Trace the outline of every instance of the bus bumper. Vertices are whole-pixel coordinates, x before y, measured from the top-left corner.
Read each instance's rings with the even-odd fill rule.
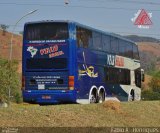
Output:
[[[23,101],[25,102],[32,103],[45,104],[49,104],[64,103],[75,103],[76,101],[76,91],[72,90],[23,90],[22,93],[23,97]]]

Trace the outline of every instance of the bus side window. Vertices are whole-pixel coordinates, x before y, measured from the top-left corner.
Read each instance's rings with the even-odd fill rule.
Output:
[[[132,43],[128,43],[127,48],[127,57],[132,58],[133,58],[133,54]]]
[[[137,87],[141,87],[141,73],[140,69],[136,69],[135,72],[135,83]]]
[[[115,54],[118,54],[119,52],[119,48],[118,39],[114,37],[111,37],[111,52]]]
[[[102,44],[103,46],[102,47],[104,51],[109,52],[110,52],[110,36],[104,35],[102,35]]]
[[[76,30],[77,28],[77,36],[76,34],[77,38],[77,43],[78,47],[88,48],[88,46],[92,44],[92,31],[89,30],[81,27],[77,27]]]
[[[76,27],[76,33],[77,43],[78,47],[82,47],[81,32],[81,31],[80,27]]]
[[[126,69],[116,68],[107,67],[104,69],[105,73],[105,81],[110,84],[117,84],[130,85],[130,80],[131,82],[130,75],[130,70]]]
[[[140,58],[139,59],[139,54],[137,45],[133,45],[133,58],[139,60]]]
[[[97,32],[93,32],[93,49],[98,50],[102,50],[102,44],[101,46],[102,36],[101,38],[102,35],[101,34]]]
[[[121,40],[119,40],[119,55],[121,56],[125,56],[125,52],[126,46],[125,45],[125,41]]]

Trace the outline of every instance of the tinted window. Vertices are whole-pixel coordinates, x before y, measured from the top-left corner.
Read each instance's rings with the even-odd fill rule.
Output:
[[[126,45],[125,41],[121,40],[119,40],[119,55],[124,56],[126,55],[125,51],[126,53],[126,47],[125,43]]]
[[[93,48],[97,50],[102,50],[102,46],[101,43],[102,45],[101,40],[101,34],[97,32],[93,32]]]
[[[36,59],[32,58],[31,59],[27,59],[26,62],[27,69],[63,69],[67,68],[67,59],[65,58],[40,58]]]
[[[132,43],[122,40],[119,40],[119,55],[131,58],[133,58],[133,47]]]
[[[29,40],[48,40],[67,39],[68,37],[68,24],[66,23],[57,23],[53,22],[55,23],[45,23],[29,24],[27,25],[25,31],[26,29],[26,38],[24,39]]]
[[[105,78],[107,83],[112,84],[119,84],[130,85],[130,70],[126,69],[116,68],[107,67],[106,69],[105,67]]]
[[[133,52],[132,48],[132,44],[128,42],[127,41],[126,50],[126,57],[133,58],[133,53],[132,50]]]
[[[104,35],[102,35],[102,40],[103,50],[109,52],[110,52],[110,36]]]
[[[118,43],[118,39],[114,37],[111,37],[111,52],[116,54],[120,53],[119,52],[118,53],[119,49],[118,46],[119,48]]]
[[[88,46],[92,46],[92,32],[89,30],[81,27],[77,27],[76,35],[77,39],[77,43],[78,47],[81,47],[88,48]]]
[[[135,72],[135,83],[137,87],[141,87],[141,73],[140,69],[136,69]]]
[[[137,45],[134,44],[133,47],[133,58],[139,60],[139,54]]]

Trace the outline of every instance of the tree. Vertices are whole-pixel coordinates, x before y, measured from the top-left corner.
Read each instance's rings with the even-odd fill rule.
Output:
[[[153,75],[152,73],[153,77],[149,83],[150,88],[155,92],[156,92],[160,93],[160,71],[156,71],[158,72],[154,72]]]
[[[8,25],[2,24],[0,26],[3,32],[2,33],[3,36],[5,36],[6,32],[9,27]]]
[[[11,97],[12,95],[15,102],[16,98],[18,93],[20,96],[20,81],[17,71],[18,63],[15,61],[10,62],[4,59],[0,59],[0,101],[5,102],[6,102],[10,99],[8,99],[9,92],[9,88],[11,88]]]

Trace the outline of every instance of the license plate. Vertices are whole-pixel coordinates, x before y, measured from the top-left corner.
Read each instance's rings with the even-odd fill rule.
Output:
[[[45,89],[45,85],[43,84],[39,84],[38,86],[38,90],[44,90]]]
[[[43,94],[42,99],[51,99],[51,96],[45,95],[44,96]]]

